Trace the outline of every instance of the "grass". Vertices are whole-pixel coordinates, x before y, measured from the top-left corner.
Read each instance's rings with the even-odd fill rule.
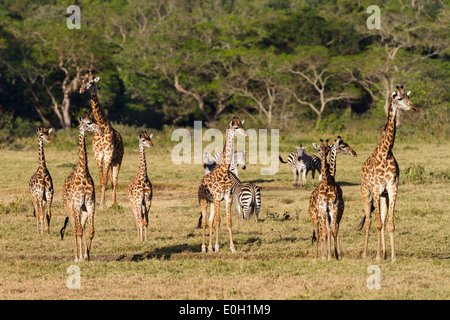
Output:
[[[196,228],[199,212],[197,188],[202,175],[202,165],[174,165],[168,158],[173,144],[153,138],[155,148],[146,151],[148,174],[155,190],[150,216],[149,241],[139,243],[127,195],[128,184],[137,172],[139,159],[137,147],[127,146],[119,177],[118,206],[110,206],[111,189],[107,189],[107,209],[96,209],[92,261],[80,263],[81,290],[67,289],[67,268],[73,264],[73,238],[70,230],[62,242],[58,234],[66,215],[62,202],[62,185],[77,159],[77,148],[46,146],[46,161],[56,187],[50,236],[38,236],[27,184],[38,165],[37,147],[18,150],[2,150],[0,157],[2,168],[0,172],[0,299],[280,299],[284,300],[323,299],[449,299],[449,222],[448,173],[449,143],[414,143],[396,141],[394,152],[402,173],[395,218],[397,264],[375,260],[376,230],[373,225],[369,241],[369,259],[361,260],[364,233],[354,230],[363,213],[359,187],[359,173],[363,162],[372,152],[376,142],[367,143],[347,141],[358,153],[358,158],[339,156],[336,176],[343,189],[346,207],[340,230],[344,259],[327,261],[313,259],[314,248],[311,242],[312,228],[308,212],[308,201],[313,188],[310,174],[306,187],[292,187],[292,173],[286,164],[280,164],[279,172],[272,176],[260,176],[260,165],[247,165],[247,170],[239,172],[242,181],[254,181],[261,188],[262,200],[261,221],[238,221],[233,207],[233,236],[237,251],[234,255],[229,250],[223,203],[221,206],[220,254],[201,254],[201,230]],[[369,265],[378,265],[381,271],[381,290],[369,290],[366,285]],[[87,136],[90,172],[96,184],[97,202],[100,196],[98,173]],[[284,157],[292,150],[294,138],[282,137],[279,153]],[[313,136],[294,142],[310,146]]]

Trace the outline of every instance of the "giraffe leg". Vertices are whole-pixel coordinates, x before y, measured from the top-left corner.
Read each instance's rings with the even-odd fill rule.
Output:
[[[148,238],[148,217],[150,210],[151,206],[151,202],[152,192],[149,186],[147,186],[144,192],[145,192],[144,219],[144,224],[145,240],[149,239]]]
[[[140,227],[139,229],[140,224],[139,209],[139,207],[134,204],[134,202],[133,201],[132,209],[135,221],[137,233],[137,240],[140,241]]]
[[[313,226],[313,236],[312,238],[314,242],[315,246],[315,258],[319,257],[318,256],[319,233],[319,227],[318,216],[316,211],[314,207],[310,206],[310,214]]]
[[[231,193],[225,195],[226,207],[226,212],[227,226],[229,234],[230,244],[230,249],[232,253],[235,253],[236,252],[235,247],[233,242],[232,233],[232,226],[231,207]],[[247,213],[247,220],[248,218],[248,212]],[[248,211],[248,207],[247,210]]]
[[[219,200],[215,200],[214,203],[214,214],[216,234],[215,248],[215,252],[218,253],[219,251],[220,246],[219,245],[219,235],[220,217],[220,210],[219,212],[220,206],[220,202]]]
[[[80,210],[81,216],[81,224],[82,232],[81,236],[83,248],[83,253],[81,253],[81,257],[82,256],[84,260],[89,260],[89,257],[87,244],[86,240],[85,227],[88,216],[88,213],[85,211]]]
[[[209,230],[209,241],[208,252],[212,253],[213,252],[212,245],[212,237],[213,221],[214,223],[216,212],[215,214],[216,204],[215,206],[216,201],[214,201],[214,202],[210,204],[210,214],[208,222]],[[216,220],[217,222],[217,219]]]
[[[42,235],[44,235],[44,205],[43,200],[40,200],[39,203],[39,217],[40,229],[39,233]]]
[[[70,219],[72,227],[72,232],[74,236],[74,244],[75,258],[75,262],[81,261],[80,257],[78,253],[78,243],[79,239],[78,234],[78,230],[79,218],[76,211],[72,206],[71,209]]]
[[[374,188],[373,193],[373,203],[375,208],[376,214],[377,241],[377,252],[376,259],[378,262],[381,258],[381,233],[382,225],[380,211],[380,194],[378,186],[377,188]]]
[[[39,205],[37,200],[34,194],[35,193],[31,193],[33,206],[34,208],[34,213],[36,220],[37,232],[39,235]]]
[[[202,252],[205,253],[206,251],[206,224],[207,226],[206,219],[206,213],[208,204],[206,199],[202,198],[201,198],[199,202],[200,202],[201,211],[201,215],[202,233]]]
[[[339,240],[338,239],[339,224],[337,222],[336,216],[336,212],[330,214],[334,214],[334,218],[332,220],[331,233],[332,231],[334,246],[334,252],[336,260],[338,260],[340,256]]]
[[[387,195],[384,195],[380,196],[380,213],[381,229],[381,233],[382,253],[382,258],[386,260],[386,254],[385,235],[385,221],[387,213],[388,207],[387,209],[387,204],[388,198],[387,200]]]
[[[104,169],[103,165],[103,159],[104,155],[103,152],[98,150],[100,147],[94,138],[93,143],[93,149],[94,155],[97,165],[99,173],[100,185],[103,191],[103,181],[105,167]],[[104,196],[104,192],[102,191],[100,202],[100,205],[101,207],[102,199]]]
[[[90,257],[92,242],[95,235],[94,221],[95,209],[95,198],[93,195],[89,195],[91,196],[86,197],[86,205],[85,203],[87,215],[86,213],[87,218],[89,221],[89,231],[88,235],[89,239],[88,243],[85,249],[85,256],[88,261],[90,261]],[[84,228],[84,223],[83,225],[83,230]],[[83,234],[84,236],[84,231]]]
[[[361,192],[363,200],[363,204],[365,213],[365,218],[366,228],[364,246],[362,257],[364,259],[367,257],[368,241],[371,222],[371,209],[373,201],[373,198],[371,193],[369,189],[365,184],[361,184]]]
[[[326,256],[328,260],[331,260],[331,231],[329,215],[327,214],[325,217],[326,232],[327,250],[327,256]]]
[[[110,181],[111,179],[112,187],[112,204],[116,204],[117,202],[116,197],[116,193],[118,182],[118,176],[121,164],[119,163],[113,163],[111,166],[111,171],[110,169],[111,174]]]
[[[395,249],[394,242],[394,233],[395,229],[394,220],[394,213],[397,195],[398,187],[399,186],[395,185],[391,187],[388,187],[388,193],[389,197],[388,201],[389,211],[389,216],[388,229],[390,237],[391,253],[391,263],[395,263],[396,261]]]
[[[105,197],[106,189],[108,182],[109,171],[111,170],[111,162],[105,157],[103,161],[103,175],[101,179],[101,195],[100,206],[101,208],[105,208],[106,206],[106,202]]]
[[[323,208],[319,207],[319,211],[318,218],[319,216],[320,233],[321,249],[321,253],[322,259],[325,259],[326,257],[326,237],[327,233],[326,226],[325,210]]]

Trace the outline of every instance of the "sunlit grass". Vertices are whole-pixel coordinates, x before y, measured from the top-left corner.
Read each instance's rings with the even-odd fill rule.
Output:
[[[118,206],[95,210],[95,230],[91,262],[80,263],[82,287],[79,291],[66,288],[67,267],[73,264],[73,237],[69,227],[62,242],[59,235],[66,214],[62,204],[62,185],[77,159],[77,148],[59,150],[54,146],[46,149],[47,164],[53,179],[55,194],[50,236],[37,236],[36,224],[28,191],[28,182],[38,165],[37,150],[2,150],[0,180],[0,298],[7,299],[330,299],[449,299],[449,239],[448,158],[448,144],[411,144],[397,141],[394,152],[401,170],[423,166],[425,180],[416,180],[402,173],[395,218],[397,263],[392,266],[389,260],[376,262],[376,231],[374,223],[369,240],[369,259],[361,260],[364,233],[354,230],[363,214],[359,185],[359,173],[363,163],[373,150],[374,144],[353,142],[343,137],[359,153],[357,158],[338,156],[337,180],[342,186],[346,207],[340,230],[344,259],[339,261],[313,260],[314,248],[311,242],[312,228],[308,211],[309,196],[313,189],[310,174],[306,187],[292,187],[292,173],[287,165],[280,164],[279,173],[269,176],[260,175],[260,165],[249,165],[239,172],[242,180],[256,183],[261,188],[262,198],[261,222],[239,221],[233,208],[233,236],[237,252],[230,253],[223,203],[221,207],[220,254],[201,254],[202,230],[196,228],[199,215],[197,189],[203,170],[201,165],[173,165],[170,158],[171,143],[156,135],[153,140],[155,148],[146,150],[148,174],[155,190],[149,221],[149,241],[139,242],[126,193],[129,183],[138,170],[139,158],[137,147],[127,146],[119,177]],[[382,271],[381,290],[369,290],[366,286],[369,265],[378,265]],[[100,195],[98,173],[87,136],[89,167],[97,188],[97,203]],[[292,148],[290,139],[281,142],[280,151],[284,157]],[[303,144],[308,145],[315,139],[308,136]],[[107,189],[107,206],[111,200],[111,190]]]

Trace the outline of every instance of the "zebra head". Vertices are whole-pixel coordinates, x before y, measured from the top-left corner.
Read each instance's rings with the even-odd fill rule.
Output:
[[[301,143],[300,147],[296,146],[295,147],[297,150],[297,158],[299,158],[303,157],[304,151],[307,147],[306,146],[302,146],[302,145]]]

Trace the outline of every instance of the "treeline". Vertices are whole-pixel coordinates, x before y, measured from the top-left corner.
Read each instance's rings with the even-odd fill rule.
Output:
[[[146,125],[157,129],[165,125],[192,125],[193,119],[202,119],[212,126],[231,113],[240,113],[257,125],[290,129],[301,119],[317,127],[326,119],[352,114],[362,114],[387,107],[392,90],[400,83],[412,91],[412,99],[421,110],[421,115],[414,126],[433,134],[442,133],[448,122],[449,74],[449,9],[442,1],[408,0],[377,1],[331,0],[150,0],[73,1],[81,8],[81,29],[71,29],[66,27],[68,1],[5,0],[0,3],[0,139],[5,130],[27,130],[29,123],[41,123],[58,128],[71,128],[77,113],[90,109],[88,98],[77,93],[82,77],[88,69],[94,69],[101,79],[99,83],[101,101],[111,120],[131,125]],[[367,19],[377,12],[366,12],[371,4],[380,7],[380,29],[368,29]]]

